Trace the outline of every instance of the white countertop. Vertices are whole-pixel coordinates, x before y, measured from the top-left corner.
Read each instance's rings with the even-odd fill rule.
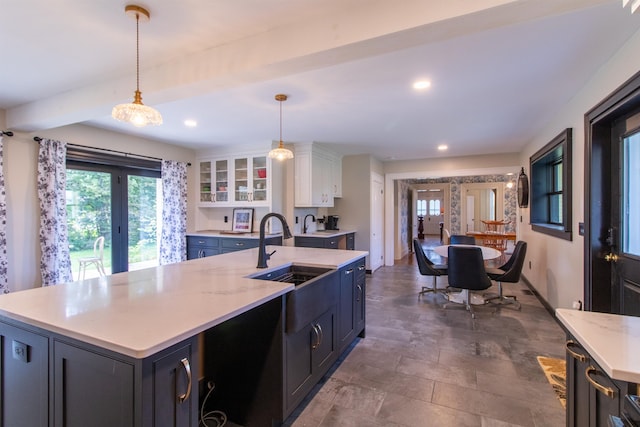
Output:
[[[0,315],[137,358],[143,358],[197,334],[288,292],[295,287],[291,284],[250,279],[245,276],[272,270],[292,263],[339,268],[367,254],[368,252],[279,246],[267,246],[268,252],[276,251],[269,261],[269,269],[257,269],[258,248],[192,260],[174,264],[81,281],[0,295]]]
[[[188,236],[205,237],[235,238],[252,239],[259,239],[259,233],[256,232],[252,233],[245,233],[233,232],[221,230],[205,230],[185,234]],[[282,236],[281,232],[277,233],[267,234],[264,236],[268,238]]]
[[[324,230],[322,231],[317,231],[305,233],[298,233],[294,234],[294,237],[302,237],[323,238],[329,238],[336,237],[356,232],[353,230]]]
[[[595,312],[590,312],[567,309],[556,309],[556,315],[561,322],[608,375],[613,379],[636,383],[640,383],[640,317],[628,316]]]

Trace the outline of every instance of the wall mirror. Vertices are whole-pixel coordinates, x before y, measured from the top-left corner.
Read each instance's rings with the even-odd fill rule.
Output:
[[[461,185],[461,225],[460,229],[463,234],[471,231],[484,231],[482,220],[504,220],[504,183],[498,182],[491,183],[470,183]]]

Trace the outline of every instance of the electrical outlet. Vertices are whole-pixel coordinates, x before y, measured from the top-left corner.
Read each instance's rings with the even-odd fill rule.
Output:
[[[21,361],[28,364],[28,346],[21,342],[14,340],[12,342],[12,346],[13,358],[17,360]]]

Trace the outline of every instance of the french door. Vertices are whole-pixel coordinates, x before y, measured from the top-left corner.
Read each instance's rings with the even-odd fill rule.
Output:
[[[102,263],[107,274],[135,270],[158,265],[161,216],[161,198],[160,171],[131,167],[121,167],[96,163],[67,160],[67,211],[70,249],[74,279],[79,279],[78,259],[94,255],[94,241],[101,236],[105,238],[103,257]],[[88,268],[85,274],[86,278],[99,276],[98,269]]]

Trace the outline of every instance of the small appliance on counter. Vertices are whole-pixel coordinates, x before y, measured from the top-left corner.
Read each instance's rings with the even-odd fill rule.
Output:
[[[335,215],[328,215],[326,220],[325,229],[328,230],[339,230],[338,225],[339,216]]]
[[[325,218],[324,216],[322,217],[317,217],[316,222],[317,226],[316,230],[319,231],[324,231],[325,229]]]

